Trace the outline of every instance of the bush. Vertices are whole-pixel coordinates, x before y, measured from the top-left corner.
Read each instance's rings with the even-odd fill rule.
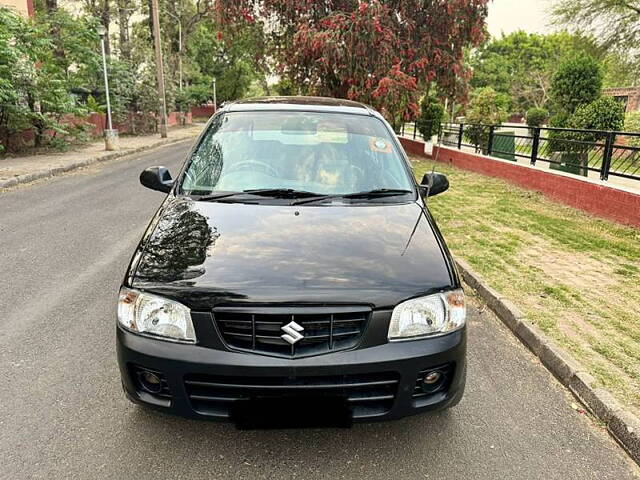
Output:
[[[578,107],[573,115],[559,114],[552,119],[550,126],[558,128],[569,128],[582,130],[607,131],[618,131],[623,128],[625,121],[623,105],[611,97],[601,97],[593,102]],[[589,144],[574,142],[597,142],[606,138],[606,133],[586,132],[561,132],[553,131],[549,134],[551,151],[563,151],[584,152],[592,148]]]
[[[279,82],[272,87],[278,95],[285,96],[290,96],[298,94],[294,85],[290,79],[285,77],[281,78]]]
[[[435,97],[429,97],[425,96],[422,100],[420,105],[421,113],[417,121],[417,128],[421,134],[425,141],[427,141],[434,135],[438,133],[444,114],[444,108]]]
[[[500,125],[507,117],[507,107],[509,100],[507,96],[497,92],[491,87],[477,89],[472,92],[471,99],[464,122],[470,126],[465,129],[465,136],[478,148],[485,152],[488,146],[489,129],[486,125]]]
[[[633,133],[640,133],[640,111],[635,111],[627,114],[625,118],[624,130]],[[628,136],[627,141],[628,145],[631,146],[640,148],[640,137],[636,137]]]
[[[593,102],[600,96],[603,82],[603,76],[600,64],[592,58],[587,56],[582,56],[571,59],[561,64],[558,70],[554,75],[552,79],[550,95],[558,111],[565,112],[572,115],[578,107]]]
[[[549,113],[546,109],[540,108],[532,108],[528,110],[526,117],[527,125],[532,128],[536,127],[540,127],[547,121],[549,117]]]
[[[602,97],[591,103],[578,107],[573,115],[564,117],[559,116],[557,120],[564,127],[587,131],[567,131],[553,132],[549,135],[550,141],[550,151],[565,152],[562,156],[564,165],[561,169],[586,176],[588,172],[588,152],[594,148],[593,144],[605,139],[608,131],[618,131],[622,129],[624,124],[624,107],[621,103],[610,97]]]
[[[553,152],[563,151],[566,143],[568,143],[563,141],[566,137],[567,132],[551,130],[548,134],[548,146],[550,151]],[[548,126],[552,128],[569,128],[570,115],[563,112],[557,114],[549,119]]]
[[[589,104],[578,107],[576,111],[569,121],[572,128],[593,130],[614,131],[618,131],[623,128],[625,121],[625,109],[623,104],[611,97],[602,97],[597,100]],[[589,134],[595,139],[594,141],[604,138],[605,134]]]

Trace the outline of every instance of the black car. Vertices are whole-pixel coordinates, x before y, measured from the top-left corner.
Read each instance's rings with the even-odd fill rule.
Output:
[[[188,417],[239,420],[246,416],[285,422],[319,419],[324,415],[349,422],[394,419],[415,413],[443,409],[458,404],[463,394],[466,375],[465,298],[450,254],[424,200],[449,188],[447,178],[437,173],[426,174],[420,186],[415,182],[407,156],[386,120],[369,107],[352,101],[309,97],[272,97],[241,101],[227,105],[212,117],[175,180],[163,166],[146,169],[139,178],[144,186],[168,193],[134,253],[118,297],[117,354],[124,389],[130,400]]]

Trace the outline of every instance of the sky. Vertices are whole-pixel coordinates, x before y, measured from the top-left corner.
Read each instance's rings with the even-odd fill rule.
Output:
[[[552,29],[548,26],[549,20],[547,11],[550,4],[550,0],[492,0],[489,5],[488,28],[492,36],[500,37],[502,32],[507,33],[522,29],[527,32],[536,33],[546,33]]]

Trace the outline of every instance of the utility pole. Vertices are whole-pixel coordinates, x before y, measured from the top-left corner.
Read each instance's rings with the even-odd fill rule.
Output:
[[[155,56],[157,75],[157,79],[158,93],[160,97],[161,104],[160,111],[160,133],[162,138],[167,138],[167,121],[166,100],[164,83],[163,64],[160,35],[159,14],[158,0],[151,0],[152,12],[153,34],[154,38]]]
[[[178,18],[178,24],[179,46],[179,54],[178,58],[179,64],[179,90],[182,91],[183,89],[183,72],[182,57],[183,53],[182,52],[183,48],[182,43],[182,31],[181,20],[182,19]]]

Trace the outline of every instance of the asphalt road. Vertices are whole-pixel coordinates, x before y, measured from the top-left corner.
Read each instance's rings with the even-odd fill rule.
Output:
[[[131,253],[163,195],[141,188],[136,177],[147,166],[163,164],[176,170],[188,147],[181,143],[125,161],[104,164],[62,177],[0,193],[0,479],[46,478],[51,479],[203,478],[492,479],[632,479],[639,472],[622,451],[593,420],[571,408],[572,398],[498,321],[480,307],[470,308],[470,364],[468,390],[461,404],[449,412],[409,418],[393,423],[358,425],[350,429],[238,431],[232,425],[185,420],[137,407],[127,401],[121,391],[114,346],[116,291]]]

